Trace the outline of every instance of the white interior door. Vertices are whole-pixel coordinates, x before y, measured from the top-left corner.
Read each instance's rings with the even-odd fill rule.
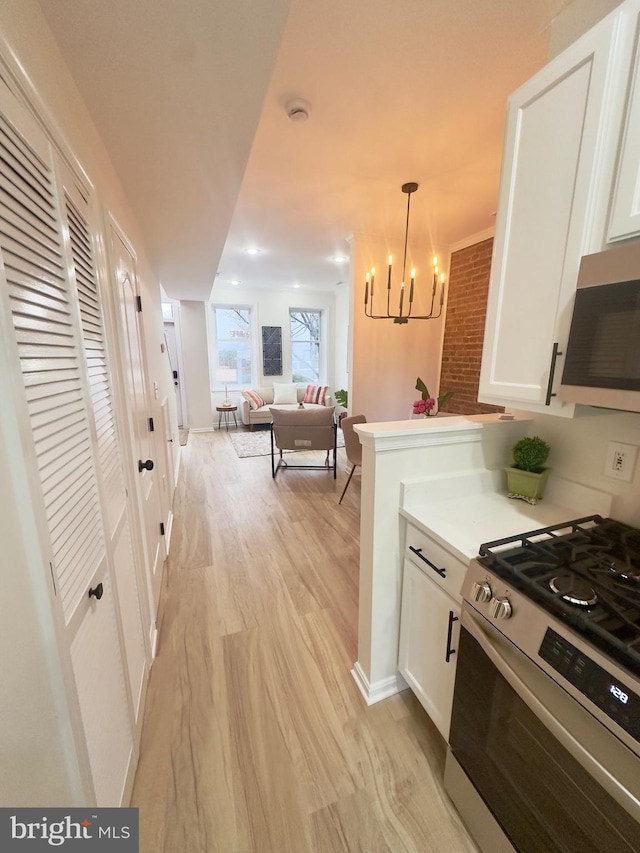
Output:
[[[89,221],[91,214],[87,202],[68,169],[60,168],[64,189],[64,209],[68,238],[68,252],[72,260],[72,282],[75,286],[80,310],[80,327],[86,365],[96,459],[102,495],[103,523],[115,581],[115,596],[118,602],[134,717],[138,720],[151,650],[145,646],[145,623],[148,611],[143,584],[144,575],[136,563],[131,538],[131,509],[124,480],[123,461],[116,425],[110,372],[108,362],[103,308],[100,297]]]
[[[162,514],[153,442],[149,422],[150,408],[146,383],[145,361],[140,320],[140,304],[137,286],[136,265],[134,256],[122,237],[112,224],[111,235],[124,347],[124,365],[129,414],[132,420],[133,434],[137,454],[135,475],[140,494],[147,553],[147,566],[154,621],[158,606],[163,564],[166,554],[163,537],[161,533]]]
[[[24,510],[35,513],[49,565],[43,566],[43,583],[50,585],[55,617],[59,627],[58,652],[72,678],[66,685],[73,714],[83,725],[74,729],[79,751],[88,758],[91,782],[86,799],[100,806],[121,806],[128,770],[134,755],[132,723],[118,624],[111,585],[89,404],[88,382],[78,304],[70,260],[64,248],[58,188],[55,181],[50,147],[41,130],[0,81],[0,320],[3,342],[15,367],[14,399],[10,401],[25,425],[22,436],[26,476],[31,485],[33,504]]]
[[[181,383],[175,325],[173,322],[165,322],[164,327],[165,337],[172,374],[176,398],[177,414],[177,422],[179,427],[183,427],[182,398]]]

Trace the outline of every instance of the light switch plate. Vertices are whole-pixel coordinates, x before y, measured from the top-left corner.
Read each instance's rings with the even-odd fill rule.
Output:
[[[604,472],[606,476],[626,482],[632,482],[637,460],[638,448],[637,446],[614,441],[608,443]]]

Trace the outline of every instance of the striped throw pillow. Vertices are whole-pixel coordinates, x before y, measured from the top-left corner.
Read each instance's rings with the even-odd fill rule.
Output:
[[[325,405],[326,396],[328,390],[328,386],[323,386],[307,385],[303,402],[306,403],[312,403],[321,405]]]
[[[255,390],[251,390],[241,392],[243,397],[249,402],[250,408],[255,410],[267,404],[265,401]]]

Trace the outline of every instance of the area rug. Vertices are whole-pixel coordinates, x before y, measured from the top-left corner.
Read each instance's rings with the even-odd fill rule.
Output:
[[[229,432],[228,435],[236,454],[241,458],[270,455],[271,451],[270,436],[270,430],[262,430],[251,432],[247,431],[239,432]],[[344,446],[344,438],[341,430],[338,430],[337,443],[339,448]],[[297,451],[282,451],[286,453]]]

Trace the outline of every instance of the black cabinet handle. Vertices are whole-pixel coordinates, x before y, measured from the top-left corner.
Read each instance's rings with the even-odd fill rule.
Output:
[[[89,597],[94,596],[99,601],[102,597],[104,591],[102,581],[94,588],[90,588],[88,593]]]
[[[139,460],[138,464],[138,468],[139,472],[146,470],[150,471],[154,469],[154,464],[152,460],[149,459],[145,461]]]
[[[551,402],[551,398],[556,396],[555,392],[552,391],[555,373],[557,358],[564,354],[559,351],[559,343],[555,342],[553,345],[552,356],[551,360],[545,405],[549,406]]]
[[[449,611],[449,615],[448,632],[447,638],[446,657],[445,656],[446,663],[449,663],[452,655],[456,654],[456,650],[452,649],[451,646],[453,623],[458,621],[458,617],[455,616],[453,611]]]
[[[409,546],[409,550],[413,552],[417,556],[426,563],[439,575],[444,578],[446,577],[446,568],[439,568],[427,559],[422,553],[422,548],[414,548],[413,546]]]

